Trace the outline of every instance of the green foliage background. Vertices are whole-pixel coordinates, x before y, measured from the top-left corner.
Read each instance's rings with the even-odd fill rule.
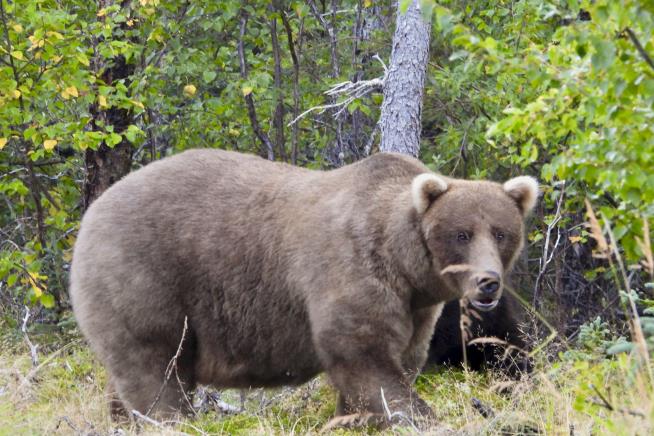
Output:
[[[273,119],[279,100],[283,101],[285,143],[276,143],[276,159],[289,161],[295,147],[298,164],[318,169],[339,166],[362,157],[374,136],[382,95],[377,92],[352,103],[337,120],[331,112],[309,114],[293,127],[287,125],[297,113],[331,101],[322,93],[341,81],[382,76],[384,67],[372,57],[389,58],[396,5],[369,1],[340,1],[333,17],[329,6],[320,12],[336,31],[339,77],[333,77],[328,33],[306,2],[267,2],[142,0],[112,4],[78,1],[23,0],[19,2],[2,1],[0,52],[0,278],[3,307],[8,308],[27,302],[58,311],[67,308],[66,273],[82,209],[81,191],[85,178],[84,152],[105,145],[111,147],[126,139],[135,147],[133,168],[191,147],[214,147],[258,153],[262,146],[253,131],[243,97],[252,94],[261,126],[273,138]],[[581,229],[576,243],[591,244],[580,226],[583,198],[589,198],[609,223],[631,265],[642,259],[643,223],[654,215],[654,63],[654,4],[648,1],[530,1],[424,1],[423,10],[433,12],[432,50],[423,117],[422,159],[436,170],[462,177],[503,179],[523,172],[541,177],[546,196],[532,240],[532,251],[542,252],[544,231],[554,220],[555,201],[565,193],[563,226]],[[113,107],[128,110],[134,122],[121,132],[93,114]],[[127,80],[103,81],[103,73],[122,57],[135,71]],[[244,41],[248,77],[241,76],[237,47],[242,16],[249,16]],[[281,53],[281,82],[274,83],[273,22]],[[289,43],[298,54],[297,84]]]

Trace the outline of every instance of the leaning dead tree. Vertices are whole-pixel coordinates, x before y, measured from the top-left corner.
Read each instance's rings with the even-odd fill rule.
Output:
[[[379,124],[381,135],[380,151],[403,153],[418,157],[420,147],[421,117],[426,69],[428,61],[431,24],[425,20],[420,9],[419,0],[413,0],[405,12],[401,12],[399,3],[390,64],[384,82],[383,92],[384,96]]]

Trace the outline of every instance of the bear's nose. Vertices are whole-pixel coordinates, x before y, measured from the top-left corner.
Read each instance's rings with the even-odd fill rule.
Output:
[[[487,294],[491,294],[495,293],[499,290],[500,286],[500,282],[498,274],[494,272],[488,271],[485,276],[479,279],[477,283],[479,289],[482,293]]]

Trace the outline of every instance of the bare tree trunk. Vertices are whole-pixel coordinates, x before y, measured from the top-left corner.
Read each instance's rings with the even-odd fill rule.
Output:
[[[431,27],[429,22],[424,19],[421,13],[418,0],[413,0],[404,15],[399,9],[399,3],[390,64],[384,87],[384,99],[382,104],[380,121],[381,139],[380,151],[403,153],[418,157],[420,148],[421,118],[425,78],[429,52],[430,31]]]
[[[270,18],[270,29],[274,63],[274,79],[277,104],[274,112],[273,123],[275,130],[275,144],[277,147],[279,155],[282,161],[286,161],[284,122],[284,117],[285,113],[284,106],[284,94],[282,86],[282,75],[280,47],[277,35],[277,17]]]
[[[303,37],[304,21],[303,17],[300,20],[299,30],[297,40],[297,50],[296,47],[296,42],[294,42],[292,29],[285,10],[278,8],[287,36],[287,41],[293,64],[293,119],[297,119],[300,111],[300,95],[299,86],[300,64],[299,58],[301,54]],[[295,122],[292,127],[291,138],[291,162],[294,166],[297,164],[299,124]]]
[[[86,178],[83,186],[84,204],[85,209],[108,188],[114,183],[130,172],[134,149],[130,143],[124,136],[120,143],[110,147],[102,143],[97,150],[87,149],[85,155]],[[114,133],[122,133],[133,121],[132,113],[128,110],[116,107],[112,107],[106,110],[101,109],[98,104],[93,104],[91,108],[94,128],[105,129],[99,126],[113,126]],[[107,66],[101,74],[102,81],[108,85],[112,85],[119,80],[127,80],[134,71],[134,65],[128,64],[123,56],[118,56],[112,61],[113,65]],[[96,54],[94,61],[96,72],[103,67],[100,55]],[[112,1],[100,0],[97,5],[102,8],[112,4]],[[125,7],[125,1],[120,6]],[[99,19],[104,20],[104,16]]]
[[[254,132],[256,136],[260,141],[262,146],[261,151],[261,155],[269,160],[274,160],[274,147],[272,142],[268,135],[261,127],[259,123],[252,93],[248,93],[244,97],[246,104],[248,115]],[[241,79],[248,79],[248,72],[247,63],[245,57],[244,40],[247,24],[249,18],[246,12],[242,11],[239,37],[238,44],[238,50]]]

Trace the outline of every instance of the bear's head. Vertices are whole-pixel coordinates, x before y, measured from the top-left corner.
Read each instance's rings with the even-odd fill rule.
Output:
[[[523,246],[524,219],[534,207],[538,194],[538,182],[529,176],[516,177],[502,184],[485,181],[470,181],[446,178],[432,173],[417,175],[413,180],[411,190],[413,206],[420,220],[422,233],[431,257],[431,269],[438,274],[439,282],[447,288],[447,295],[451,298],[467,297],[474,306],[481,310],[491,310],[496,306],[502,293],[504,278],[512,266]]]

